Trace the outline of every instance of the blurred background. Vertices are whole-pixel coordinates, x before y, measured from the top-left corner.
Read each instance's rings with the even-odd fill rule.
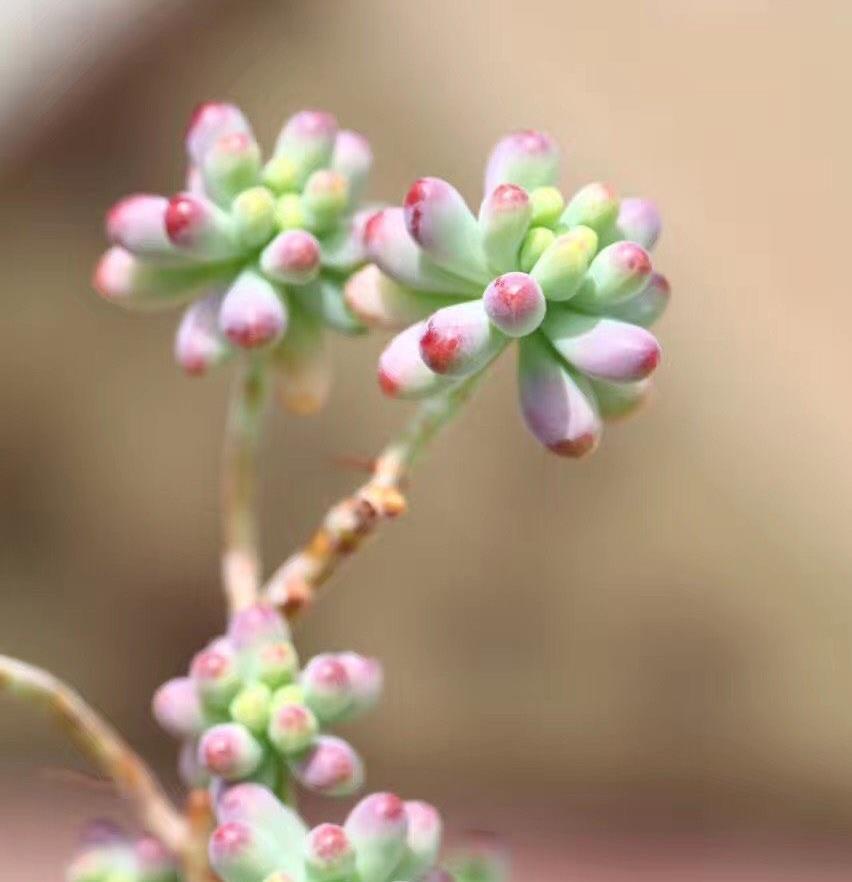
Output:
[[[173,783],[173,745],[148,717],[148,698],[223,623],[218,574],[217,474],[228,370],[201,381],[185,379],[171,363],[174,315],[125,315],[90,291],[90,269],[103,245],[102,213],[128,191],[171,192],[181,185],[183,125],[199,100],[224,97],[241,103],[267,145],[286,116],[305,105],[326,108],[371,138],[377,162],[372,196],[399,202],[409,182],[424,173],[447,177],[477,204],[484,157],[497,136],[517,127],[546,127],[565,147],[565,188],[600,178],[658,201],[667,223],[655,260],[673,282],[673,303],[659,329],[665,352],[655,404],[636,419],[610,429],[598,454],[578,464],[547,455],[523,428],[517,410],[512,359],[507,357],[419,469],[410,494],[411,511],[347,566],[297,633],[301,652],[353,648],[382,657],[389,675],[386,699],[354,735],[367,760],[371,786],[419,795],[444,806],[450,829],[491,828],[514,848],[518,880],[848,880],[852,871],[852,590],[852,492],[848,235],[852,5],[842,0],[646,0],[639,2],[312,0],[7,0],[0,12],[0,154],[4,335],[0,355],[0,649],[50,668],[77,685]],[[263,534],[270,567],[305,537],[329,503],[361,480],[336,458],[373,454],[406,418],[408,407],[383,401],[372,377],[382,338],[339,343],[334,397],[322,416],[302,420],[274,413],[264,445]],[[55,771],[86,766],[33,711],[4,702],[0,710],[0,878],[58,880],[78,827],[90,814],[122,814],[112,795]]]

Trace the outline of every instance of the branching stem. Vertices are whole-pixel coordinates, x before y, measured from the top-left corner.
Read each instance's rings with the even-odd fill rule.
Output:
[[[405,512],[406,503],[403,491],[408,474],[425,447],[454,416],[473,390],[475,379],[464,381],[444,394],[423,402],[400,436],[388,445],[374,461],[371,478],[353,494],[331,507],[307,545],[285,561],[260,593],[260,558],[257,520],[256,459],[268,392],[267,363],[260,358],[247,363],[235,382],[227,423],[222,470],[223,582],[230,612],[244,608],[261,598],[282,608],[291,619],[311,605],[316,591],[381,522]],[[185,814],[176,808],[149,767],[106,720],[90,707],[79,694],[47,671],[0,654],[0,691],[19,695],[50,710],[81,749],[135,806],[143,825],[181,859],[188,882],[214,882],[206,857],[206,840],[212,825],[212,811],[202,792],[192,794]]]
[[[384,449],[375,461],[370,479],[353,494],[335,504],[325,515],[320,525],[306,545],[286,560],[272,576],[263,592],[264,599],[284,610],[289,618],[294,618],[312,604],[317,590],[335,571],[342,561],[360,546],[362,542],[382,521],[396,517],[405,511],[406,505],[403,489],[411,468],[424,449],[453,417],[472,392],[477,377],[465,381],[440,396],[428,399],[421,404],[401,435]]]
[[[230,613],[242,609],[256,601],[260,584],[260,559],[257,514],[257,450],[266,406],[268,382],[266,361],[260,358],[246,362],[235,379],[227,421],[222,468],[222,515],[223,533],[222,574],[224,589]]]

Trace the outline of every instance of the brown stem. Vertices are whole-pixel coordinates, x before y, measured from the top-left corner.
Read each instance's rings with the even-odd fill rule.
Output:
[[[358,548],[382,521],[396,517],[405,511],[406,501],[402,491],[411,467],[423,449],[453,417],[472,392],[476,378],[461,383],[442,395],[429,399],[422,403],[400,437],[385,448],[374,462],[371,478],[353,494],[335,504],[327,513],[307,544],[286,560],[271,577],[263,592],[264,599],[282,609],[291,620],[313,603],[316,591],[334,572],[343,560]]]
[[[175,854],[184,855],[190,834],[185,819],[172,803],[151,770],[110,724],[88,705],[79,694],[48,672],[13,658],[0,655],[0,690],[40,703],[53,713],[63,727],[82,750],[114,783],[117,789],[134,804],[145,828],[160,839]]]
[[[246,363],[235,381],[227,423],[222,468],[222,516],[223,532],[222,579],[230,613],[256,602],[260,581],[260,558],[256,506],[256,456],[267,396],[267,366],[265,360],[257,359]]]
[[[187,845],[183,853],[183,869],[186,882],[219,882],[219,878],[210,867],[207,849],[207,844],[215,826],[215,814],[211,792],[206,788],[198,788],[190,791],[186,799],[185,812],[189,833]]]

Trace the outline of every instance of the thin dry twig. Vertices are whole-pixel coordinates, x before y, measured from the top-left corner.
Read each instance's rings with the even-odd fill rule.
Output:
[[[62,726],[83,751],[114,784],[121,794],[133,802],[145,827],[176,854],[182,854],[186,848],[189,832],[185,819],[172,803],[151,770],[110,724],[88,705],[79,694],[53,675],[44,670],[7,656],[0,655],[0,690],[40,703],[56,716]]]
[[[424,448],[454,416],[472,392],[476,378],[458,384],[443,395],[428,400],[422,403],[400,437],[388,445],[374,462],[370,479],[353,494],[336,503],[325,515],[320,525],[306,545],[286,560],[271,577],[262,594],[264,600],[280,608],[292,619],[306,610],[313,602],[316,591],[383,521],[397,517],[406,510],[406,502],[403,491],[410,469]]]

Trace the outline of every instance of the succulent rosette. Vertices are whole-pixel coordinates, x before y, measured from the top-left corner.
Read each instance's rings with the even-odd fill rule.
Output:
[[[326,328],[351,335],[364,327],[346,306],[342,293],[343,279],[364,261],[362,228],[366,215],[357,211],[373,159],[367,141],[357,133],[340,129],[333,115],[317,111],[302,111],[289,119],[279,134],[271,157],[265,164],[247,119],[237,107],[226,103],[205,103],[194,112],[186,137],[189,168],[185,190],[172,197],[136,193],[121,200],[107,213],[106,230],[112,245],[98,263],[92,284],[109,301],[133,309],[149,310],[186,305],[175,339],[175,356],[180,366],[191,375],[202,374],[239,350],[268,351],[282,376],[282,400],[295,411],[313,411],[324,401],[330,381],[324,342]]]
[[[310,830],[293,810],[283,804],[267,789],[255,784],[241,784],[226,791],[217,803],[218,826],[211,836],[209,850],[210,864],[224,882],[385,882],[416,882],[448,879],[447,875],[433,868],[441,845],[442,826],[440,815],[430,804],[417,801],[404,801],[392,793],[375,793],[364,798],[352,809],[343,825],[324,823]]]
[[[477,218],[454,187],[438,178],[422,178],[412,185],[402,207],[385,208],[371,216],[364,231],[370,265],[355,273],[346,286],[346,302],[367,324],[404,330],[390,342],[380,358],[379,381],[384,393],[399,398],[429,397],[483,371],[514,340],[518,341],[520,404],[527,426],[540,442],[557,454],[578,457],[596,448],[604,420],[627,414],[647,396],[650,375],[659,363],[660,346],[647,327],[661,315],[670,295],[666,278],[653,271],[649,253],[660,233],[659,213],[651,202],[636,198],[619,199],[609,185],[587,184],[566,200],[558,188],[559,148],[547,134],[525,130],[505,137],[491,152],[485,175],[485,196]]]
[[[307,789],[329,796],[347,796],[362,787],[364,776],[362,759],[347,741],[324,733],[326,726],[350,720],[375,705],[382,688],[382,670],[379,662],[352,652],[318,654],[301,670],[285,621],[273,608],[259,605],[235,614],[225,635],[215,639],[192,659],[188,676],[175,678],[160,686],[153,699],[153,713],[162,727],[183,742],[179,768],[189,786],[212,786],[215,794],[234,782],[257,781],[279,791],[292,777]]]
[[[181,878],[176,860],[159,840],[151,836],[132,837],[116,826],[108,822],[94,822],[87,830],[80,848],[68,868],[66,875],[67,882],[178,882]]]

